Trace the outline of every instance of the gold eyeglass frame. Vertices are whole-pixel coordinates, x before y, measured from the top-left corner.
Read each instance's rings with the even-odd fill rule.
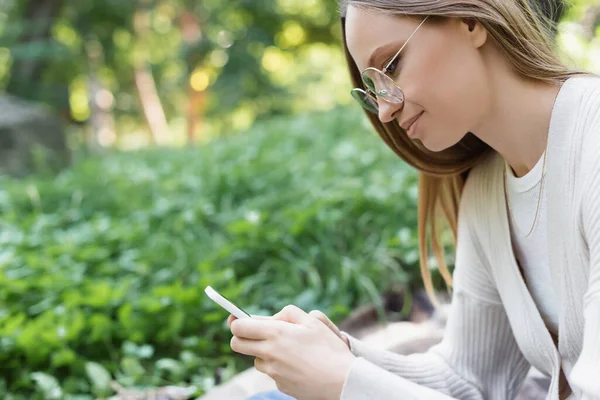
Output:
[[[400,86],[387,74],[391,72],[388,70],[389,66],[393,64],[406,46],[419,29],[425,22],[429,16],[425,16],[425,17],[408,38],[402,46],[389,62],[385,66],[382,71],[374,67],[369,67],[362,71],[361,78],[367,90],[360,88],[355,88],[351,90],[352,97],[364,108],[373,113],[378,113],[379,107],[377,99],[380,98],[389,103],[394,104],[402,104],[404,101],[404,94]],[[389,84],[393,84],[399,91],[399,96],[393,96],[399,99],[394,101],[384,88],[378,92],[373,84],[373,88],[367,83],[367,79],[373,83],[373,79],[365,76],[366,71],[373,71],[382,79]],[[367,103],[366,96],[370,98],[373,103],[369,104]],[[369,105],[373,108],[368,108]]]

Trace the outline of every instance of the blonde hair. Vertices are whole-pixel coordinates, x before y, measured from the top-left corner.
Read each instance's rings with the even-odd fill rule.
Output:
[[[364,88],[358,69],[348,51],[345,32],[345,13],[349,5],[376,10],[399,16],[422,17],[429,15],[429,20],[438,20],[451,17],[474,20],[482,25],[515,69],[524,76],[557,85],[572,77],[586,72],[571,69],[561,63],[554,51],[554,34],[557,22],[549,19],[557,10],[548,2],[543,9],[524,0],[342,0],[340,6],[343,35],[343,43],[352,81],[355,87]],[[461,141],[452,147],[440,152],[429,151],[419,142],[411,141],[396,122],[382,123],[376,115],[366,111],[369,120],[383,140],[399,157],[419,171],[418,196],[418,229],[420,253],[420,268],[425,288],[431,300],[437,303],[428,262],[428,246],[431,245],[440,272],[449,289],[452,285],[452,277],[445,262],[443,245],[439,240],[440,223],[445,221],[450,227],[456,245],[458,212],[463,187],[470,170],[494,150],[469,132]]]

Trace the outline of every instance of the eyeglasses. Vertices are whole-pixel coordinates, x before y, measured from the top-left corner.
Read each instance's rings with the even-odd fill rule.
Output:
[[[428,16],[425,17],[394,56],[387,64],[382,71],[372,67],[365,69],[361,75],[362,80],[367,90],[366,91],[360,88],[355,88],[351,90],[351,95],[362,107],[371,112],[377,114],[379,110],[378,99],[382,99],[392,104],[402,104],[404,101],[404,94],[402,90],[388,74],[392,72],[389,68],[396,60],[400,53],[423,24],[427,20]]]

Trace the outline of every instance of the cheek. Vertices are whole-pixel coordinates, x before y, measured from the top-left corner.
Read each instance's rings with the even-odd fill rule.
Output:
[[[477,126],[479,118],[484,112],[487,102],[486,87],[485,70],[479,59],[475,54],[455,48],[455,51],[450,51],[439,48],[435,55],[433,51],[424,59],[423,67],[419,73],[421,77],[419,80],[421,88],[417,89],[424,95],[421,106],[425,108],[431,116],[431,125],[436,125],[436,129],[445,127],[452,136],[465,133]]]

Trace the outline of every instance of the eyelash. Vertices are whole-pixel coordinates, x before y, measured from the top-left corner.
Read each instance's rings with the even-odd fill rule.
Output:
[[[400,62],[400,57],[397,57],[393,62],[393,63],[388,66],[389,67],[382,72],[394,74],[396,72],[398,68],[398,66]],[[383,67],[385,67],[389,61],[390,60],[386,61],[386,62]]]

